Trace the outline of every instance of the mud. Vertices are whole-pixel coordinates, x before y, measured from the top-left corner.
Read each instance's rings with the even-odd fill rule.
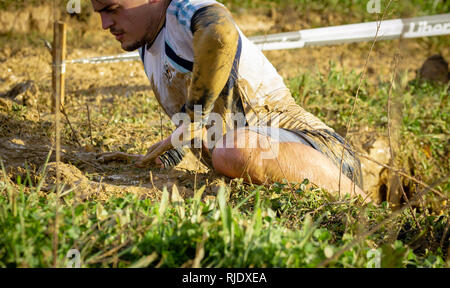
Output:
[[[190,197],[194,195],[194,180],[197,188],[208,183],[220,182],[222,177],[209,170],[190,152],[185,157],[181,163],[174,168],[169,170],[156,168],[148,169],[138,169],[133,164],[126,161],[118,161],[105,163],[99,159],[99,153],[91,152],[71,146],[62,145],[61,182],[66,184],[63,193],[73,189],[80,200],[105,200],[109,197],[121,197],[129,193],[154,199],[159,199],[162,189],[177,185],[183,197]],[[52,147],[53,140],[50,136],[52,128],[50,122],[43,122],[28,120],[23,122],[10,119],[0,122],[4,125],[1,130],[2,134],[0,138],[0,157],[4,162],[7,174],[14,183],[19,175],[24,180],[29,171],[32,177],[32,181],[37,184],[47,157]],[[389,164],[390,158],[387,138],[367,129],[359,135],[350,136],[356,150],[363,153],[382,164]],[[367,191],[376,202],[380,202],[385,199],[387,178],[385,174],[385,169],[371,161],[361,158],[364,181],[364,191]],[[56,163],[50,162],[43,190],[49,193],[54,188]],[[218,185],[208,185],[205,195],[215,196]],[[55,161],[53,150],[49,160]],[[28,118],[33,119],[33,112],[29,112]]]
[[[160,190],[154,188],[120,185],[114,185],[102,182],[91,181],[78,169],[72,165],[64,163],[60,163],[59,166],[60,175],[61,175],[60,181],[65,184],[60,192],[62,194],[68,193],[70,191],[74,191],[76,199],[81,201],[88,200],[106,200],[112,197],[123,197],[128,194],[136,194],[142,198],[160,199]],[[45,180],[43,188],[43,191],[55,191],[56,175],[56,163],[52,162],[47,165]],[[39,174],[43,174],[42,169]],[[117,175],[120,180],[121,176]]]
[[[209,172],[202,164],[198,162],[192,154],[188,154],[182,162],[175,168],[170,170],[160,169],[139,169],[129,164],[122,162],[115,162],[104,164],[97,161],[98,153],[88,152],[66,151],[71,147],[63,147],[62,161],[59,166],[61,176],[60,181],[64,186],[60,193],[64,194],[73,191],[76,198],[81,201],[88,200],[104,201],[111,197],[123,197],[128,194],[136,194],[143,198],[159,199],[164,188],[170,188],[176,184],[182,197],[192,197],[194,193],[193,179],[197,178],[196,189],[206,184],[212,179],[220,180],[220,176]],[[51,147],[44,148],[38,145],[27,145],[23,140],[15,138],[14,139],[0,138],[0,158],[3,162],[7,176],[15,184],[18,178],[26,179],[28,172],[35,187],[44,176],[42,191],[47,192],[54,192],[56,180],[56,162],[45,163]],[[208,186],[204,196],[209,195],[215,191],[213,186]],[[54,161],[54,150],[53,152],[50,161]]]
[[[166,187],[178,186],[180,193],[183,197],[189,197],[194,195],[194,178],[198,179],[195,185],[197,189],[206,184],[210,179],[220,178],[220,176],[212,174],[191,154],[187,154],[183,161],[175,168],[170,170],[158,169],[139,169],[128,163],[120,161],[105,164],[98,159],[99,153],[87,151],[84,147],[76,147],[75,142],[70,145],[62,145],[61,164],[60,162],[61,180],[65,185],[62,193],[73,190],[78,200],[105,200],[110,197],[121,197],[130,193],[154,199],[159,199],[161,191]],[[52,115],[40,115],[35,109],[28,109],[15,116],[11,108],[14,102],[10,99],[4,98],[0,106],[0,159],[3,163],[7,177],[14,186],[19,177],[26,180],[28,173],[35,188],[41,179],[48,156],[50,161],[47,167],[42,191],[47,192],[53,191],[56,177],[56,168],[53,136]],[[206,191],[205,195],[212,193],[211,186]]]
[[[186,104],[186,108],[192,112],[194,105],[202,105],[203,109],[202,116],[208,115],[214,107],[214,104],[222,90],[228,80],[236,52],[239,35],[234,25],[231,15],[219,7],[215,6],[205,11],[198,22],[195,26],[196,31],[194,34],[194,54],[198,55],[195,60],[198,65],[194,65],[192,83]],[[218,25],[209,25],[213,21]]]

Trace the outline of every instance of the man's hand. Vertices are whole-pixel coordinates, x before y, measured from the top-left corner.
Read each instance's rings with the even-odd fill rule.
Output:
[[[173,148],[173,145],[171,144],[170,137],[164,140],[157,143],[151,146],[148,150],[146,155],[140,157],[136,160],[135,165],[139,168],[145,168],[149,166],[152,162],[164,169],[163,164],[158,158],[161,155],[167,151]]]
[[[135,166],[139,168],[146,168],[151,165],[147,164],[149,163],[145,158],[145,156],[142,156],[138,158],[135,163]],[[157,159],[154,159],[152,164],[153,164],[162,169],[165,168],[164,165],[159,158],[155,158]]]
[[[140,168],[144,168],[153,162],[157,165],[164,169],[163,163],[157,158],[166,152],[176,147],[181,146],[191,146],[193,138],[202,139],[203,147],[207,147],[206,143],[207,139],[206,134],[206,128],[202,128],[200,124],[192,123],[184,124],[178,127],[169,137],[162,141],[155,144],[148,149],[148,153],[144,156],[139,158],[135,163],[136,166]]]

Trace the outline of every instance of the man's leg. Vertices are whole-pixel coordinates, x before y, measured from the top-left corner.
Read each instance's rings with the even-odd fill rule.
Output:
[[[290,182],[301,182],[306,178],[315,184],[326,189],[330,192],[336,194],[340,191],[341,195],[348,194],[355,195],[361,195],[366,198],[366,194],[345,175],[341,173],[341,184],[339,188],[339,168],[326,156],[320,152],[309,146],[299,142],[283,142],[261,134],[246,128],[242,128],[229,132],[223,138],[221,143],[216,144],[216,148],[212,151],[212,160],[214,169],[219,173],[231,178],[243,178],[247,180],[249,176],[252,182],[256,184],[282,182],[284,178]]]

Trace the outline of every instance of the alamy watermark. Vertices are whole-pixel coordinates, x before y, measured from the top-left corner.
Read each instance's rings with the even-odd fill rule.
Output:
[[[69,14],[80,14],[81,12],[81,0],[69,0],[67,4],[66,9]]]
[[[381,12],[381,0],[369,0],[366,7],[367,8],[367,12],[371,14],[380,14]]]
[[[66,255],[67,263],[66,268],[80,268],[81,266],[81,255],[79,250],[75,249],[72,249],[68,251]]]
[[[368,251],[366,255],[368,260],[368,261],[366,264],[366,268],[381,268],[381,251],[376,249],[372,249]]]

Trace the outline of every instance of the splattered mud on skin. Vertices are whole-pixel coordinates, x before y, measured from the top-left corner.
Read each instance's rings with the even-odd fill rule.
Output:
[[[167,82],[161,89],[168,89],[167,93],[159,90],[152,75],[150,80],[156,97],[159,103],[169,117],[180,112],[183,105],[187,103],[188,112],[192,112],[190,108],[196,105],[202,105],[203,109],[203,117],[213,111],[219,114],[224,120],[229,109],[226,108],[233,102],[229,98],[233,96],[233,90],[230,91],[229,95],[222,95],[225,99],[219,99],[219,96],[224,88],[229,78],[234,60],[237,50],[239,35],[231,16],[222,6],[208,6],[202,14],[194,24],[194,65],[192,73],[181,73],[167,65],[164,67],[166,76],[161,79]],[[208,155],[203,155],[202,159],[204,163],[210,166],[211,162]],[[166,99],[161,99],[162,94],[167,94]],[[226,123],[222,123],[224,129]],[[197,154],[197,150],[192,152]]]
[[[268,126],[275,125],[278,127],[302,134],[308,134],[308,137],[313,140],[324,154],[339,168],[343,145],[331,133],[335,133],[333,129],[329,127],[315,116],[296,104],[288,88],[281,91],[276,91],[264,99],[264,103],[257,103],[260,105],[252,105],[252,100],[248,96],[252,98],[258,95],[253,94],[243,94],[245,108],[247,112],[247,119],[250,126]],[[352,167],[354,172],[345,173],[351,179],[355,177],[355,181],[361,189],[363,181],[360,173],[359,162],[346,148],[343,160],[345,165]],[[245,85],[240,91],[247,92],[252,90],[243,80],[241,83]],[[325,130],[330,132],[329,134]]]

